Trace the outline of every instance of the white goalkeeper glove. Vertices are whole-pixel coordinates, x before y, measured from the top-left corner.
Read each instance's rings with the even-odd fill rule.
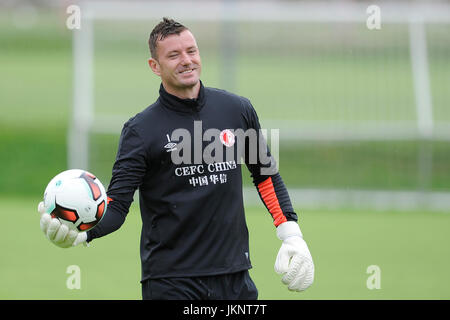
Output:
[[[283,275],[282,282],[287,285],[289,290],[294,291],[304,291],[313,283],[314,277],[314,264],[310,252],[297,223],[293,221],[288,221],[281,224],[277,227],[277,237],[283,242],[277,256],[274,268],[276,272]]]
[[[78,245],[78,244],[82,243],[86,246],[87,235],[86,232],[79,232],[74,230],[70,230],[69,227],[63,224],[56,218],[52,218],[49,214],[45,212],[44,203],[40,202],[38,206],[38,211],[41,216],[40,221],[40,225],[41,229],[50,241],[54,244],[62,248],[66,248]]]

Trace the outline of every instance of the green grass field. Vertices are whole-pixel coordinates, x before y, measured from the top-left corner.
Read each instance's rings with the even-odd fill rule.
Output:
[[[393,212],[304,211],[298,210],[303,233],[307,241],[315,263],[316,272],[314,285],[303,293],[294,293],[287,290],[273,269],[274,261],[280,245],[269,214],[261,207],[247,208],[246,213],[250,236],[250,255],[253,266],[251,274],[259,290],[259,299],[448,299],[450,295],[450,246],[450,233],[450,215],[444,213],[420,212],[399,213]],[[39,217],[36,208],[39,198],[1,197],[3,231],[0,235],[2,246],[0,299],[140,299],[140,276],[139,243],[141,222],[137,203],[133,205],[125,223],[119,230],[103,238],[93,241],[91,246],[62,249],[51,244],[42,233],[39,227]],[[378,265],[381,270],[381,289],[368,290],[366,283],[369,276],[366,272],[369,265]],[[70,265],[79,265],[81,273],[81,289],[67,289],[66,282],[69,276],[66,272]]]
[[[55,13],[42,13],[33,28],[18,28],[12,25],[11,14],[0,11],[0,196],[2,221],[0,271],[0,299],[141,299],[139,253],[140,221],[138,205],[134,204],[125,224],[119,231],[96,241],[88,249],[82,246],[66,250],[53,246],[42,234],[36,209],[46,185],[53,176],[67,168],[66,137],[72,103],[72,67],[71,34],[65,27],[64,17]],[[299,213],[301,227],[315,261],[316,275],[314,285],[304,293],[290,293],[272,268],[280,245],[270,218],[263,206],[246,208],[251,244],[252,273],[262,299],[450,299],[450,214],[446,212],[375,212],[340,210],[303,211],[301,203],[294,203]],[[345,27],[333,31],[314,26],[290,30],[292,36],[302,39],[317,35],[325,38],[304,48],[302,40],[292,45],[268,24],[261,31],[273,40],[290,47],[282,52],[253,35],[250,26],[242,33],[240,41],[251,49],[240,51],[236,63],[235,92],[251,99],[261,119],[296,120],[396,120],[415,121],[415,110],[406,29],[399,26],[384,27],[382,32],[369,33]],[[280,171],[288,188],[314,188],[414,190],[450,191],[450,144],[444,141],[431,141],[432,170],[425,186],[418,170],[421,141],[362,142],[282,144],[280,150]],[[96,34],[95,76],[96,110],[103,113],[134,115],[156,99],[159,81],[146,67],[147,49],[145,44],[149,23],[131,26],[100,24]],[[448,29],[444,26],[433,26],[428,33],[434,115],[436,122],[448,122],[450,118],[448,80],[450,75]],[[91,169],[107,186],[116,150],[119,135],[92,135]],[[221,74],[224,70],[216,58],[220,47],[215,41],[214,30],[193,25],[209,42],[201,44],[204,68],[202,79],[208,86],[221,87]],[[375,264],[381,268],[381,290],[368,290],[366,268]],[[67,267],[77,265],[81,270],[81,290],[70,290],[66,287]],[[337,40],[350,41],[367,37],[361,54],[334,48]],[[251,184],[245,171],[245,184]]]

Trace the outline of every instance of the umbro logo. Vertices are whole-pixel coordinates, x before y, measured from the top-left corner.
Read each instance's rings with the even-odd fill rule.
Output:
[[[169,134],[166,135],[168,142],[164,147],[166,150],[166,152],[171,152],[177,150],[176,145],[177,147],[177,144],[171,141],[170,138]]]

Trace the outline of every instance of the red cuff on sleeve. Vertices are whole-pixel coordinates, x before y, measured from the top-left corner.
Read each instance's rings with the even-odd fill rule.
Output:
[[[271,177],[258,184],[258,189],[260,193],[262,199],[268,209],[274,220],[274,224],[276,227],[282,223],[288,221],[283,213],[278,200],[273,184]]]

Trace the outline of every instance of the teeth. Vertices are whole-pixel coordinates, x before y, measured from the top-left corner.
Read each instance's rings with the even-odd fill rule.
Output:
[[[193,69],[189,69],[191,70],[188,70],[181,72],[183,74],[188,73],[193,71]]]

